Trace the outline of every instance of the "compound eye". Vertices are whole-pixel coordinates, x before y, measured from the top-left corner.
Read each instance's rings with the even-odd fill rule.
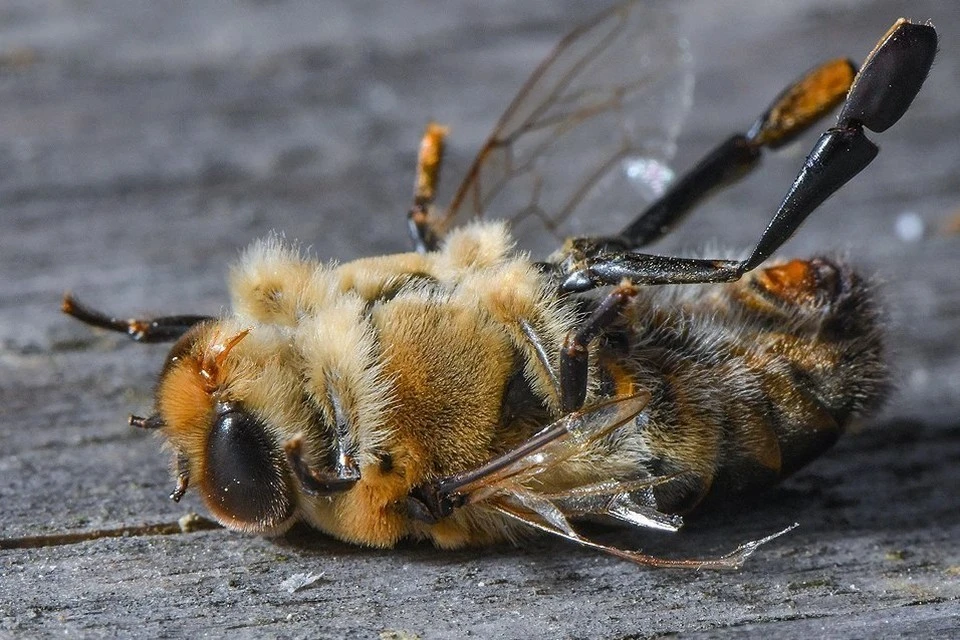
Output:
[[[237,404],[219,404],[215,423],[208,437],[202,485],[205,500],[220,522],[229,527],[254,532],[268,532],[284,524],[293,515],[292,485],[289,470],[283,455],[270,436],[264,423]]]

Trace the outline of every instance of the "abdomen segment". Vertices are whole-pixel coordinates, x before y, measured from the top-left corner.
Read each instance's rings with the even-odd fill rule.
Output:
[[[636,313],[622,335],[625,343],[612,342],[601,358],[616,359],[653,397],[645,416],[645,442],[649,456],[642,464],[654,475],[674,475],[676,479],[656,488],[658,506],[665,511],[688,512],[707,498],[754,491],[771,486],[829,449],[852,418],[879,405],[887,388],[887,368],[884,360],[878,314],[869,285],[846,264],[832,259],[818,258],[779,263],[751,274],[733,284],[651,290],[637,301]]]

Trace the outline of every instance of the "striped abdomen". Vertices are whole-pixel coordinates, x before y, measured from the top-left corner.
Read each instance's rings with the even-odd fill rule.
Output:
[[[848,265],[819,257],[808,261],[797,260],[754,272],[735,284],[651,290],[637,302],[630,326],[612,337],[600,360],[616,364],[606,369],[624,371],[654,395],[644,417],[648,458],[643,464],[655,475],[677,475],[677,479],[657,488],[659,508],[670,511],[689,511],[706,498],[769,487],[828,449],[855,415],[878,405],[888,387],[877,314],[868,285]]]

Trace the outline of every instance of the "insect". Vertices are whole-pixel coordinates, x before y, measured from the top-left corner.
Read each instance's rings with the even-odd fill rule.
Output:
[[[878,152],[864,130],[882,132],[900,119],[920,89],[936,54],[935,28],[899,19],[858,69],[846,59],[825,62],[786,87],[748,131],[721,142],[615,236],[570,238],[539,263],[514,248],[512,230],[532,225],[545,233],[560,233],[609,177],[637,159],[644,143],[632,137],[626,114],[652,87],[673,86],[685,52],[659,46],[667,37],[638,2],[624,2],[572,32],[537,70],[497,126],[447,208],[434,205],[447,131],[431,123],[423,138],[408,225],[415,251],[327,266],[272,237],[254,244],[231,271],[232,313],[219,317],[185,315],[121,320],[65,297],[62,310],[82,321],[144,342],[175,341],[158,378],[153,415],[129,419],[134,426],[158,430],[175,452],[176,501],[194,486],[218,522],[240,531],[277,535],[297,520],[351,543],[387,548],[406,537],[428,539],[443,549],[522,538],[532,531],[548,532],[647,566],[735,568],[772,536],[744,544],[729,554],[706,560],[668,559],[601,544],[581,534],[573,524],[582,517],[614,520],[641,528],[675,531],[698,505],[771,486],[829,448],[853,417],[876,407],[884,397],[888,379],[876,307],[868,281],[842,261],[820,257],[763,264],[828,196],[868,165]],[[790,142],[840,104],[837,124],[822,134],[755,248],[745,260],[672,257],[640,252],[674,227],[714,189],[734,182],[755,167],[763,150]],[[613,123],[614,144],[587,148],[569,141],[604,118]],[[498,197],[522,192],[501,222],[487,217]],[[644,40],[653,39],[647,63],[622,64]]]

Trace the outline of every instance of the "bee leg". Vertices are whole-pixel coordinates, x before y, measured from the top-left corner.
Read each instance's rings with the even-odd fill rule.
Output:
[[[638,288],[626,280],[610,291],[593,312],[581,325],[568,333],[561,350],[559,370],[560,376],[560,400],[562,412],[567,413],[581,409],[586,398],[588,382],[589,343],[615,321],[624,307],[638,292]]]
[[[568,458],[574,450],[598,439],[634,419],[650,401],[650,394],[644,391],[632,395],[620,397],[598,403],[586,409],[566,414],[513,449],[493,458],[479,467],[426,482],[412,488],[407,497],[406,504],[408,517],[432,524],[451,514],[455,509],[471,503],[488,502],[503,492],[512,493],[516,486],[539,475],[543,471]]]
[[[856,72],[856,66],[848,59],[835,59],[822,64],[797,79],[777,96],[746,133],[736,133],[711,150],[617,236],[624,248],[637,248],[656,241],[681,222],[693,208],[718,189],[728,187],[742,179],[758,166],[763,148],[777,149],[791,142],[840,103],[849,89]]]
[[[63,312],[91,326],[127,334],[133,341],[149,343],[174,341],[188,331],[194,325],[215,319],[211,316],[191,315],[169,316],[150,319],[140,318],[120,319],[83,305],[69,294],[65,294],[61,308]]]
[[[189,460],[183,452],[178,452],[176,458],[176,483],[175,488],[168,497],[175,502],[179,502],[188,490],[190,479],[189,464]],[[128,422],[130,425],[139,429],[150,430],[155,430],[165,428],[165,423],[159,415],[155,414],[145,418],[137,415],[129,415]]]
[[[190,477],[189,468],[189,460],[182,452],[177,454],[177,479],[175,488],[169,496],[171,500],[178,503],[185,494],[189,486]]]
[[[433,122],[429,122],[421,140],[418,156],[413,205],[408,213],[408,228],[415,250],[421,254],[436,250],[441,239],[431,223],[431,213],[439,179],[443,156],[445,138],[448,132],[448,128]]]
[[[701,283],[733,281],[758,266],[789,238],[804,220],[828,197],[867,166],[878,153],[878,148],[865,136],[864,127],[880,133],[893,125],[905,112],[921,87],[935,56],[938,36],[932,26],[912,23],[901,19],[888,31],[868,57],[856,76],[838,117],[838,124],[824,133],[811,151],[787,195],[748,258],[744,261],[692,259],[612,251],[598,243],[585,242],[574,248],[558,268],[566,276],[561,285],[561,292],[585,291],[600,286],[614,285],[626,278],[639,285]]]
[[[360,480],[360,473],[355,464],[340,468],[334,473],[330,473],[324,470],[319,470],[309,465],[303,457],[303,439],[298,435],[285,443],[284,450],[290,467],[306,494],[313,495],[329,495],[349,490]]]
[[[908,107],[926,76],[936,51],[936,34],[932,26],[912,24],[901,19],[884,36],[856,75],[854,63],[843,59],[829,61],[810,71],[782,91],[745,134],[735,134],[709,152],[692,168],[681,176],[666,192],[617,235],[609,238],[577,239],[572,242],[586,245],[580,249],[631,250],[650,244],[671,231],[698,204],[718,189],[730,186],[749,174],[759,163],[762,147],[777,149],[792,141],[839,104],[846,93],[846,103],[840,117],[841,128],[846,121],[861,120],[866,127],[878,132],[892,125]],[[864,117],[869,110],[879,115],[883,123]]]
[[[517,321],[520,329],[529,345],[532,347],[535,356],[541,367],[548,377],[555,394],[560,398],[560,382],[556,372],[551,362],[551,358],[547,348],[543,340],[537,331],[528,320],[522,318]]]
[[[139,429],[154,430],[163,428],[165,425],[161,417],[155,414],[145,418],[137,415],[130,415],[128,418],[128,424]]]

